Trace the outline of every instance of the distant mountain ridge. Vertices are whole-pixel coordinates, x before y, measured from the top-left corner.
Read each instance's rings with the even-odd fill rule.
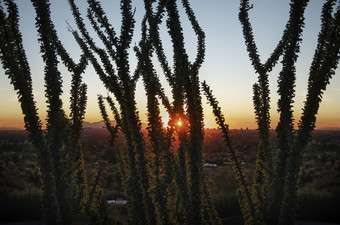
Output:
[[[102,121],[92,122],[88,122],[84,121],[83,124],[83,128],[86,129],[101,129],[105,128],[105,125],[103,119]],[[116,125],[115,121],[111,121],[111,123],[114,127],[115,123]]]
[[[83,128],[86,129],[102,129],[104,128],[105,130],[105,125],[103,120],[101,121],[94,122],[90,122],[84,121],[83,124]],[[144,123],[142,123],[142,129],[144,129],[148,126]],[[112,126],[115,126],[116,124],[116,122],[114,121],[110,121]]]

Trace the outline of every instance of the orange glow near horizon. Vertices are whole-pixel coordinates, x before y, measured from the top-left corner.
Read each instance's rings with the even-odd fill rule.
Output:
[[[4,130],[8,129],[9,130],[15,129],[16,130],[21,130],[25,129],[24,126],[23,118],[18,118],[20,119],[8,120],[4,120],[0,121],[0,129]],[[321,119],[316,122],[316,130],[331,129],[340,129],[340,124],[332,122],[332,120],[324,118]],[[251,124],[247,122],[244,123],[239,121],[231,121],[226,123],[228,123],[229,124],[229,128],[232,129],[248,128],[249,129],[257,129],[257,126],[255,122]],[[209,119],[205,119],[205,128],[212,129],[217,128],[217,125],[215,125],[215,121],[211,120],[211,122],[209,117]],[[85,119],[86,122],[94,123],[102,120],[99,116],[98,118],[93,118],[93,120],[87,120]],[[275,129],[277,125],[277,120],[272,120],[271,127],[271,129]],[[183,122],[181,121],[177,121],[176,125],[179,127],[183,126]],[[166,122],[163,118],[163,126],[166,127],[168,126],[168,119]],[[42,120],[43,125],[45,124],[45,120]],[[147,122],[142,120],[142,124]],[[297,126],[295,126],[296,130]]]
[[[241,129],[239,128],[247,129],[257,129],[257,125],[253,114],[239,113],[240,114],[232,113],[228,113],[226,116],[226,121],[230,129]],[[20,109],[16,110],[12,109],[7,113],[2,113],[0,116],[0,129],[4,130],[9,129],[17,129],[21,130],[24,129],[24,125],[23,116]],[[322,112],[318,114],[316,125],[316,129],[340,129],[339,115],[333,115],[327,112]],[[89,109],[87,113],[84,121],[94,123],[102,120],[99,113],[95,110]],[[208,108],[205,114],[204,122],[205,128],[213,129],[217,127],[214,116],[208,113],[209,109]],[[271,118],[271,129],[275,129],[277,125],[278,121],[278,114],[273,114]],[[168,126],[169,117],[166,113],[162,118],[164,128]],[[183,120],[175,120],[175,126],[179,127],[183,127]],[[142,123],[147,123],[147,119],[145,115],[141,112],[140,117]],[[44,126],[46,114],[41,110],[42,112],[40,118]],[[297,129],[297,123],[301,115],[296,115],[295,125],[295,129]]]

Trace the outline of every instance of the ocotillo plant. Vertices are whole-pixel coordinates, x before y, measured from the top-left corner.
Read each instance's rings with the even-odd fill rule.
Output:
[[[87,16],[93,28],[106,48],[99,48],[94,42],[86,28],[79,11],[73,0],[69,0],[80,34],[74,32],[75,38],[89,59],[108,91],[114,94],[117,105],[110,97],[106,98],[113,112],[118,126],[125,136],[128,147],[126,158],[120,148],[116,151],[122,174],[124,174],[123,182],[128,201],[128,210],[131,224],[174,224],[183,216],[185,224],[203,224],[211,222],[216,224],[220,223],[212,207],[205,207],[211,202],[207,186],[204,180],[202,154],[203,144],[203,119],[198,74],[199,69],[203,61],[205,49],[203,32],[198,24],[188,1],[182,0],[182,4],[198,38],[198,51],[196,59],[192,64],[189,60],[184,45],[184,39],[176,1],[159,1],[154,11],[153,6],[154,1],[144,1],[146,15],[142,22],[142,39],[139,45],[135,47],[138,63],[135,73],[131,75],[128,57],[128,51],[133,33],[135,23],[132,10],[131,1],[121,1],[122,22],[121,33],[119,38],[110,24],[99,2],[94,0],[88,0],[89,6]],[[141,126],[134,93],[137,80],[142,76],[148,102],[148,127],[151,149],[146,149],[143,136],[141,132]],[[167,17],[167,28],[173,44],[174,72],[169,67],[168,62],[165,56],[159,34],[159,26],[165,13]],[[152,56],[155,51],[172,90],[172,104],[165,95],[153,65]],[[175,179],[179,201],[181,217],[174,213],[175,207],[170,207],[168,201],[170,197],[167,189]],[[104,98],[100,95],[98,100],[104,120],[113,140],[117,134],[117,127],[113,128],[109,121],[104,104]],[[165,129],[162,124],[159,105],[159,100],[163,104],[170,116],[169,128]],[[179,138],[179,148],[175,150],[172,143],[175,136]],[[180,127],[176,126],[178,119],[184,124]],[[96,56],[100,57],[100,64]]]
[[[4,68],[18,94],[19,101],[24,115],[25,127],[34,146],[39,151],[43,185],[43,202],[47,224],[70,224],[72,212],[79,213],[84,207],[87,197],[87,184],[84,169],[84,163],[80,140],[81,126],[85,111],[86,101],[86,85],[81,83],[81,75],[84,71],[87,64],[86,57],[82,56],[79,63],[75,64],[63,47],[57,36],[50,18],[49,1],[32,1],[36,11],[36,25],[38,30],[42,56],[45,62],[45,78],[46,96],[48,105],[47,118],[47,131],[44,135],[33,97],[33,90],[30,69],[22,43],[22,37],[19,28],[19,16],[16,4],[10,0],[5,0],[8,16],[1,7],[1,60]],[[68,120],[62,108],[62,102],[60,98],[62,91],[62,83],[57,60],[58,54],[72,74],[71,105],[71,121]]]
[[[180,118],[186,123],[187,128],[178,129],[177,133],[180,143],[177,156],[177,167],[175,177],[183,213],[186,223],[191,224],[199,224],[204,223],[204,219],[213,223],[220,223],[219,219],[216,219],[216,213],[213,208],[209,211],[210,200],[202,169],[202,147],[199,143],[203,140],[203,128],[198,129],[202,124],[202,114],[201,101],[198,84],[198,71],[204,59],[205,46],[204,42],[205,36],[198,23],[188,1],[182,1],[183,7],[198,38],[197,58],[194,63],[189,62],[184,45],[184,40],[176,3],[175,1],[166,2],[160,0],[156,12],[152,13],[151,1],[145,1],[146,18],[149,25],[149,39],[146,43],[143,40],[140,45],[141,49],[151,42],[155,50],[164,73],[172,89],[173,99],[172,107],[169,107],[167,98],[165,99],[160,85],[155,86],[158,95],[164,106],[169,112],[171,125]],[[162,47],[162,43],[159,37],[158,25],[161,21],[163,9],[168,15],[167,25],[169,34],[173,43],[174,61],[174,73],[170,69]],[[153,81],[158,85],[158,78],[154,76]],[[145,56],[144,62],[151,63]],[[191,196],[187,195],[187,191],[191,191]],[[148,78],[143,75],[144,80]],[[188,168],[187,163],[191,166]],[[207,205],[203,204],[204,200]],[[187,108],[185,111],[185,104]]]
[[[45,210],[45,214],[48,224],[60,224],[60,217],[57,199],[56,198],[55,178],[54,174],[53,161],[51,157],[51,153],[47,147],[47,143],[42,130],[42,124],[37,113],[36,104],[33,97],[33,90],[30,69],[22,43],[22,36],[19,30],[19,18],[17,6],[11,1],[6,1],[5,3],[7,7],[8,15],[5,13],[3,8],[1,8],[1,61],[6,73],[18,94],[19,100],[24,116],[25,127],[28,132],[30,139],[35,147],[39,151],[40,165],[42,174],[43,188],[43,203]]]
[[[69,187],[64,187],[65,193],[62,195],[70,195],[72,192],[74,197],[71,202],[74,202],[73,209],[74,212],[78,212],[82,211],[87,200],[87,181],[85,176],[85,172],[83,154],[80,142],[80,137],[82,125],[82,121],[84,117],[86,102],[86,85],[81,83],[81,75],[84,71],[87,64],[87,60],[83,54],[81,57],[78,64],[73,61],[59,40],[50,17],[49,3],[46,1],[32,1],[36,11],[37,16],[36,18],[41,24],[40,29],[46,37],[45,43],[43,43],[42,48],[47,48],[43,45],[50,45],[56,50],[54,50],[61,58],[64,64],[73,75],[72,77],[71,98],[70,100],[71,104],[71,118],[69,144],[66,148],[68,148],[66,153],[70,159],[68,163],[71,165],[61,165],[61,167],[67,166],[66,169],[72,171],[70,178],[74,184],[73,188],[69,182]],[[69,201],[63,200],[66,210],[68,206],[66,205],[71,205]],[[52,38],[52,43],[48,38]],[[60,182],[68,183],[61,180]],[[65,173],[69,173],[67,170]]]
[[[127,50],[129,49],[133,33],[134,25],[133,13],[131,7],[131,1],[121,1],[122,21],[121,35],[118,39],[115,33],[108,21],[100,5],[97,1],[88,1],[89,5],[88,16],[93,27],[105,45],[109,54],[104,50],[96,46],[86,29],[78,9],[73,1],[69,0],[78,28],[82,34],[82,39],[74,33],[77,40],[83,50],[87,55],[99,76],[104,83],[108,90],[114,94],[119,104],[121,116],[121,127],[127,140],[128,148],[128,161],[127,165],[129,173],[129,176],[125,178],[124,183],[126,187],[131,224],[156,224],[154,205],[149,192],[150,184],[146,158],[145,144],[141,130],[141,125],[136,106],[136,102],[134,93],[136,80],[130,77],[130,69]],[[92,52],[98,54],[106,70],[103,70]],[[101,31],[98,22],[103,26],[106,32],[105,34]],[[117,72],[113,69],[112,60],[117,68]]]
[[[238,180],[239,186],[238,196],[244,219],[246,224],[293,224],[297,206],[297,190],[298,174],[301,161],[301,154],[305,148],[315,126],[316,116],[323,93],[339,62],[340,38],[340,6],[333,15],[335,0],[328,0],[323,6],[321,18],[321,30],[319,34],[318,42],[309,74],[307,98],[303,110],[303,114],[299,122],[298,131],[294,131],[292,111],[295,82],[295,64],[299,50],[299,45],[302,40],[301,33],[304,26],[304,11],[309,1],[291,1],[290,18],[286,26],[283,37],[271,57],[265,64],[261,64],[257,52],[248,15],[250,7],[248,0],[241,0],[239,18],[243,27],[243,31],[248,51],[252,64],[259,75],[259,84],[254,84],[254,105],[256,118],[258,125],[260,141],[258,149],[254,179],[252,185],[247,180],[244,174],[244,170],[241,166],[229,136],[228,129],[217,102],[207,84],[203,83],[203,88],[212,107],[218,124],[225,138],[227,150]],[[270,121],[269,116],[269,98],[268,73],[281,54],[283,54],[282,67],[278,82],[278,93],[280,97],[278,104],[278,110],[280,114],[280,120],[276,130],[277,132],[279,149],[277,164],[272,161],[273,154],[270,149],[269,136]],[[250,189],[254,190],[250,196]]]
[[[134,47],[139,61],[139,65],[140,73],[142,74],[145,88],[147,94],[148,122],[148,127],[147,127],[152,148],[151,150],[152,154],[152,158],[150,158],[151,177],[151,192],[153,196],[156,209],[158,224],[173,224],[173,222],[170,218],[170,214],[167,209],[168,201],[168,188],[172,181],[173,177],[174,161],[174,157],[171,151],[171,137],[174,129],[168,130],[164,128],[160,113],[159,104],[157,97],[158,93],[163,93],[157,76],[155,72],[151,58],[151,42],[147,38],[146,20],[144,20],[142,25],[142,40],[140,43],[140,48]],[[168,105],[168,100],[164,99]],[[171,110],[169,105],[168,110]]]
[[[289,46],[297,53],[299,49],[297,41],[301,34],[303,25],[303,19],[304,10],[308,1],[297,1],[291,4],[290,16],[281,40],[271,56],[265,64],[261,64],[259,57],[257,53],[257,48],[253,38],[252,29],[249,21],[248,12],[250,8],[248,1],[241,1],[239,18],[243,27],[243,31],[249,55],[255,70],[259,74],[258,83],[253,86],[254,94],[254,107],[259,131],[260,141],[258,149],[256,164],[256,172],[254,178],[253,196],[256,196],[258,205],[257,209],[263,213],[257,213],[257,215],[266,217],[266,204],[269,191],[268,186],[275,178],[267,172],[272,170],[272,155],[270,151],[269,134],[270,125],[269,104],[269,94],[268,73],[276,63],[280,55],[283,54],[283,48]],[[280,162],[277,167],[278,171],[282,172],[282,165]],[[284,93],[283,98],[287,96],[293,97],[288,93]],[[266,218],[256,218],[256,220],[263,220]],[[288,82],[293,80],[286,78]],[[292,62],[294,62],[294,58],[291,58]],[[271,196],[272,198],[276,198],[276,196]],[[281,178],[277,181],[280,182]]]

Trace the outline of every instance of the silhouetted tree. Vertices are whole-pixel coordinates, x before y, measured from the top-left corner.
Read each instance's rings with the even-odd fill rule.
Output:
[[[297,206],[297,178],[301,161],[301,154],[305,148],[315,126],[316,116],[323,93],[339,62],[340,7],[338,6],[335,13],[333,13],[336,0],[328,0],[323,6],[321,18],[322,23],[317,46],[309,73],[308,90],[302,117],[299,122],[299,130],[294,131],[292,104],[295,90],[295,64],[299,51],[299,45],[302,40],[301,35],[304,24],[304,11],[309,0],[291,1],[290,16],[281,40],[272,54],[265,64],[261,64],[254,39],[248,13],[251,8],[248,0],[241,0],[239,18],[243,28],[243,32],[250,59],[255,70],[259,75],[259,82],[253,86],[254,95],[253,99],[260,140],[258,147],[254,179],[252,185],[247,182],[243,169],[236,154],[228,133],[228,128],[217,102],[207,84],[203,82],[203,88],[212,107],[218,124],[225,138],[228,153],[233,165],[239,185],[238,196],[244,219],[246,224],[293,224]],[[280,150],[277,156],[277,163],[272,162],[273,154],[270,149],[269,134],[270,125],[269,108],[269,95],[268,74],[279,58],[283,54],[282,65],[282,70],[279,75],[278,86],[278,93],[280,97],[278,104],[278,111],[280,115],[280,119],[276,129],[278,138],[278,146]],[[249,194],[252,188],[252,195]]]
[[[87,183],[85,175],[83,154],[80,142],[80,135],[86,104],[86,85],[81,83],[81,75],[87,66],[87,60],[83,54],[78,64],[71,59],[59,40],[50,17],[49,1],[31,0],[36,11],[36,25],[39,35],[39,41],[41,45],[41,52],[45,65],[45,84],[48,109],[47,114],[47,131],[43,133],[41,122],[38,116],[33,94],[32,82],[30,70],[22,43],[22,37],[18,27],[19,16],[16,4],[10,0],[5,0],[5,4],[7,8],[8,16],[1,7],[1,61],[12,84],[17,92],[19,101],[24,115],[25,127],[34,146],[39,151],[43,185],[43,202],[47,224],[70,224],[72,217],[72,211],[77,213],[81,212],[87,200]],[[60,97],[62,90],[62,84],[61,75],[58,69],[58,55],[62,58],[63,62],[72,74],[71,105],[71,120],[68,120],[62,108],[62,101]]]
[[[205,55],[204,33],[201,29],[187,0],[183,0],[182,4],[196,34],[198,38],[197,56],[194,62],[190,62],[184,46],[184,39],[176,1],[144,1],[145,15],[142,24],[142,38],[138,46],[134,48],[138,60],[138,64],[133,74],[130,71],[128,50],[130,46],[135,24],[131,1],[121,1],[122,25],[119,38],[108,20],[99,2],[95,0],[88,0],[88,7],[87,16],[94,30],[104,45],[101,49],[93,40],[86,28],[79,11],[73,0],[69,0],[80,33],[73,31],[74,36],[84,52],[89,59],[106,88],[115,96],[115,101],[110,97],[99,96],[98,100],[102,115],[113,143],[119,128],[124,133],[128,147],[127,156],[121,149],[115,148],[121,175],[128,202],[128,208],[130,224],[174,224],[183,217],[186,224],[204,224],[208,223],[221,224],[214,210],[204,175],[202,154],[204,133],[203,128],[203,118],[198,73]],[[136,83],[141,76],[143,80],[147,98],[148,120],[148,130],[151,146],[150,150],[146,148],[141,130],[141,124],[136,106],[135,93]],[[167,27],[173,46],[174,67],[173,72],[169,67],[159,34],[159,27],[165,14],[167,17]],[[152,55],[156,54],[172,90],[173,102],[170,102],[164,92],[153,64]],[[169,126],[165,128],[161,119],[160,110],[160,103],[164,106],[170,117]],[[105,107],[104,98],[108,102],[117,123],[116,127],[111,126]],[[179,196],[179,202],[170,201],[169,189],[174,181],[176,185],[175,191]],[[177,150],[172,146],[175,136],[179,141],[179,146]],[[184,124],[180,127],[176,125],[179,120]]]
[[[74,33],[77,40],[84,52],[89,58],[94,68],[109,91],[114,93],[120,107],[121,119],[121,127],[127,140],[128,148],[127,166],[130,175],[124,179],[125,189],[127,193],[130,219],[130,224],[155,224],[155,218],[153,202],[149,193],[149,172],[147,168],[145,145],[141,128],[141,124],[136,107],[135,95],[134,94],[136,80],[131,79],[127,50],[130,46],[134,25],[133,13],[131,9],[131,1],[121,1],[122,21],[122,26],[120,38],[117,38],[115,33],[108,21],[98,1],[88,1],[90,9],[88,12],[91,24],[105,45],[110,54],[96,46],[86,29],[80,14],[74,2],[70,0],[72,11],[83,39],[81,39]],[[105,69],[105,72],[97,61],[92,51],[98,54]],[[98,22],[105,28],[106,34],[101,31]],[[117,74],[113,67],[111,60],[114,61],[117,67]]]
[[[22,43],[22,36],[19,30],[19,26],[18,22],[19,18],[17,6],[13,1],[6,1],[5,3],[7,7],[8,15],[4,12],[3,8],[1,8],[1,62],[6,71],[6,73],[17,92],[18,98],[24,115],[25,127],[29,134],[29,137],[35,147],[39,153],[43,184],[43,203],[48,224],[60,224],[60,217],[57,199],[56,198],[56,191],[53,164],[51,153],[47,147],[46,149],[46,140],[43,133],[41,122],[37,114],[37,110],[33,95],[32,81],[29,67]]]

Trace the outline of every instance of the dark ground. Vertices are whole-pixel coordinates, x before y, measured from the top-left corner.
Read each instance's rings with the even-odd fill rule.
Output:
[[[297,221],[296,223],[295,221],[295,225],[338,225],[340,224],[329,223],[314,221]],[[239,217],[232,217],[228,218],[224,218],[223,220],[223,224],[226,225],[241,225],[242,223],[240,222],[241,218]],[[44,225],[46,224],[42,221],[22,221],[24,222],[20,222],[1,224],[4,225]]]

